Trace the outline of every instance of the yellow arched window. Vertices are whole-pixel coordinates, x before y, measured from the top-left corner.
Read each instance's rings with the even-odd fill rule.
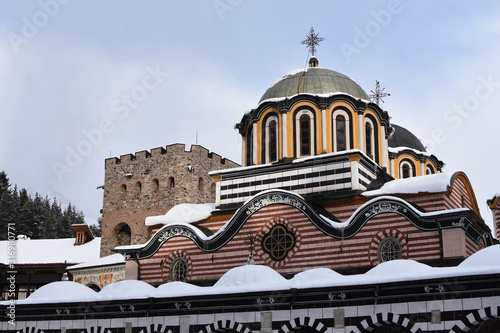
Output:
[[[335,137],[336,143],[336,151],[343,151],[347,149],[346,124],[346,120],[344,116],[342,115],[338,115],[335,119],[335,129],[336,133]]]
[[[374,159],[375,153],[375,144],[374,139],[375,137],[374,132],[374,128],[373,123],[368,118],[365,122],[365,151],[366,155],[372,159]]]
[[[278,118],[274,115],[267,119],[266,123],[265,134],[264,142],[266,143],[265,148],[266,149],[265,156],[265,162],[270,163],[278,161],[279,157],[279,139],[278,132],[279,134],[278,125]]]
[[[299,118],[299,124],[300,128],[299,130],[300,156],[307,156],[311,155],[311,129],[310,131],[311,123],[310,115],[304,114]]]

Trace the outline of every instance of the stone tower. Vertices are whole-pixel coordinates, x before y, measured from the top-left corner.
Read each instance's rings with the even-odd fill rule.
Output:
[[[192,145],[190,150],[186,152],[184,144],[174,144],[166,147],[155,148],[150,151],[141,151],[134,154],[123,155],[119,158],[113,157],[105,160],[105,174],[102,219],[101,257],[112,254],[111,249],[117,246],[140,244],[145,242],[150,238],[151,229],[144,224],[146,216],[162,215],[175,205],[182,203],[200,203],[215,202],[215,181],[208,175],[209,171],[238,167],[239,165],[216,154],[199,145]]]

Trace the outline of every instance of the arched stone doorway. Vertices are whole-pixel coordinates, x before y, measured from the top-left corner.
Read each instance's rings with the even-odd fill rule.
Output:
[[[118,224],[115,229],[116,240],[117,246],[130,245],[131,245],[131,230],[128,224],[127,224],[123,222],[119,224]]]

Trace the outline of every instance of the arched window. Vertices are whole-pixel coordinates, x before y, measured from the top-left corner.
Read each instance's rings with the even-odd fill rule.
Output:
[[[203,178],[201,176],[198,180],[198,190],[201,191],[202,191],[204,186],[203,182]]]
[[[171,263],[169,272],[171,281],[177,281],[184,282],[188,279],[187,278],[189,272],[189,268],[188,263],[186,259],[182,257],[177,257]]]
[[[169,177],[168,181],[169,187],[170,188],[174,188],[175,186],[175,182],[174,177]]]
[[[249,126],[246,136],[246,165],[248,166],[253,164],[253,126]]]
[[[268,154],[268,162],[274,162],[278,160],[278,145],[277,134],[278,130],[277,126],[277,122],[274,119],[269,122],[267,134],[268,138],[267,137],[268,146],[267,144]]]
[[[403,164],[402,167],[402,178],[410,178],[411,176],[411,169],[409,165],[407,164]]]
[[[346,121],[344,116],[340,115],[338,115],[335,120],[336,142],[336,151],[343,151],[347,149],[346,142]]]
[[[431,166],[427,165],[426,168],[426,175],[434,174],[434,170]]]
[[[405,160],[400,163],[400,178],[404,179],[407,178],[414,177],[415,175],[415,169],[413,163],[407,160]]]
[[[309,115],[305,114],[300,117],[299,121],[300,127],[300,155],[303,156],[307,156],[311,155],[311,136],[310,125],[311,121]]]
[[[140,195],[142,190],[142,186],[141,182],[137,182],[135,185],[135,193],[136,195]]]
[[[374,131],[374,128],[372,122],[368,118],[365,122],[365,151],[366,155],[372,159],[374,159],[375,153]]]
[[[126,194],[127,190],[127,188],[126,184],[122,184],[120,188],[120,194],[122,198],[124,198]]]
[[[153,192],[157,192],[159,189],[159,183],[158,179],[153,179],[152,183],[153,191]]]

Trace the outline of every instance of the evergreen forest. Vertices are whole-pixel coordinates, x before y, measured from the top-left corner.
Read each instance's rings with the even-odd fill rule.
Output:
[[[32,239],[46,239],[73,238],[74,235],[71,229],[71,225],[85,223],[83,212],[79,211],[71,203],[66,206],[62,206],[55,198],[51,200],[47,197],[42,197],[37,193],[32,197],[25,188],[18,190],[17,185],[11,186],[9,179],[4,171],[0,171],[0,240],[7,240],[13,233],[17,236],[24,235]],[[90,225],[90,228],[96,238],[100,236],[100,221],[98,226]]]

